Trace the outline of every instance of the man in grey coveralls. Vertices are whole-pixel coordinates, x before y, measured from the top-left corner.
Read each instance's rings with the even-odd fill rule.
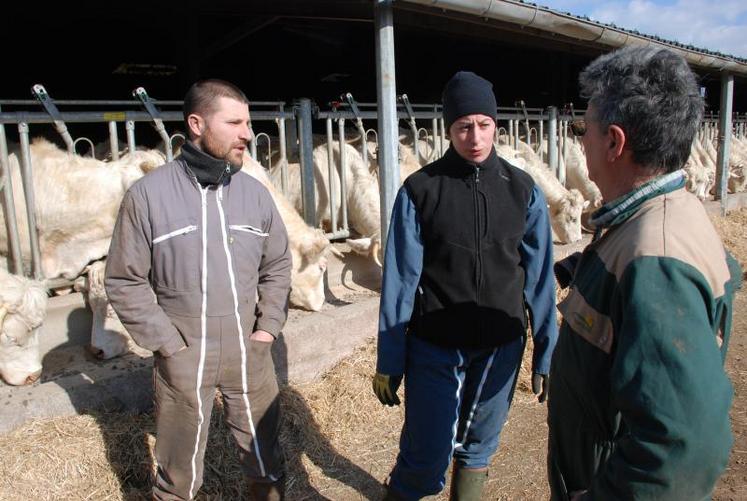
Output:
[[[253,137],[247,97],[232,84],[218,80],[195,82],[184,98],[184,115],[189,138],[178,157],[137,181],[125,194],[113,235],[106,270],[106,291],[114,309],[138,346],[154,351],[154,375],[157,440],[156,447],[157,474],[153,488],[153,499],[193,499],[202,484],[203,460],[215,390],[221,389],[226,420],[236,440],[252,499],[283,499],[281,450],[278,441],[279,406],[277,382],[269,349],[286,321],[290,281],[291,257],[285,228],[268,190],[240,169],[247,142]]]

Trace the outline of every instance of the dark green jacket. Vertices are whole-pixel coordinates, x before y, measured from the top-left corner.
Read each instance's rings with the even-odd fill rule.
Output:
[[[726,252],[700,201],[685,189],[681,170],[659,178],[597,210],[593,219],[598,231],[595,239],[584,251],[577,265],[568,297],[558,307],[564,318],[551,366],[548,419],[550,433],[548,463],[552,499],[567,499],[567,493],[589,489],[585,499],[701,500],[708,497],[727,463],[732,442],[728,414],[733,390],[722,366],[730,332],[733,295],[742,278],[735,260]]]

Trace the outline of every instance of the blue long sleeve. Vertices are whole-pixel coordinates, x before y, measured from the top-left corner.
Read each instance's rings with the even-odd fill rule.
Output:
[[[525,271],[524,297],[529,310],[534,342],[533,363],[533,373],[549,374],[550,361],[558,336],[555,307],[555,284],[553,270],[553,254],[552,235],[546,201],[540,189],[535,184],[527,213],[526,232],[520,246],[521,264]]]
[[[404,374],[406,350],[405,332],[412,313],[415,295],[423,266],[423,245],[420,235],[420,229],[415,207],[405,188],[401,187],[395,200],[386,244],[381,293],[377,353],[377,372],[390,375],[400,375]]]

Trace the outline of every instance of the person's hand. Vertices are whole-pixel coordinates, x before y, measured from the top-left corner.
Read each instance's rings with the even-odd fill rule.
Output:
[[[249,339],[252,340],[269,343],[273,342],[276,339],[271,334],[263,330],[257,330],[250,335]]]
[[[381,403],[388,406],[400,405],[400,400],[397,395],[397,391],[401,383],[403,377],[402,375],[392,376],[380,373],[376,373],[373,379],[373,390]]]
[[[538,402],[542,403],[546,400],[547,396],[547,388],[549,376],[541,374],[535,372],[532,376],[532,392],[539,397],[537,397]]]

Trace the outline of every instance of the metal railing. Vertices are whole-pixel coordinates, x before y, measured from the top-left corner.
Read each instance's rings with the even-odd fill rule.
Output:
[[[150,123],[160,136],[166,157],[172,158],[172,143],[181,133],[168,134],[166,124],[183,123],[182,101],[161,101],[150,98],[142,87],[133,91],[134,100],[53,100],[42,86],[37,85],[31,90],[37,100],[0,100],[0,161],[2,169],[2,205],[6,226],[11,272],[43,278],[34,200],[33,167],[30,144],[30,127],[40,124],[52,124],[71,153],[81,141],[88,142],[94,155],[93,141],[84,137],[73,138],[67,124],[107,124],[110,158],[116,161],[121,154],[118,133],[120,124],[124,123],[128,150],[136,150],[136,123]],[[315,226],[328,214],[316,215],[315,168],[327,169],[330,230],[325,235],[332,240],[349,238],[350,234],[347,194],[350,184],[346,144],[357,144],[365,165],[371,165],[369,141],[378,144],[376,129],[365,126],[378,118],[376,103],[357,103],[350,93],[346,93],[327,110],[320,110],[308,99],[297,100],[289,110],[285,102],[266,101],[250,103],[252,122],[274,122],[277,128],[277,139],[266,132],[258,133],[250,143],[250,155],[267,169],[279,169],[280,190],[289,195],[288,161],[297,151],[300,164],[302,212],[308,225]],[[521,100],[513,107],[497,108],[496,140],[506,134],[508,144],[515,148],[522,140],[544,159],[563,185],[565,180],[564,163],[568,144],[577,139],[569,135],[568,122],[583,115],[583,110],[574,110],[573,106],[538,108],[527,107]],[[445,125],[440,104],[415,104],[404,94],[398,97],[397,118],[406,124],[405,139],[400,135],[400,142],[411,143],[415,157],[421,165],[444,155],[447,146]],[[11,181],[6,125],[15,126],[19,134],[20,172],[29,234],[30,270],[25,270]],[[314,166],[313,153],[314,146],[313,128],[324,123],[327,166]],[[700,138],[714,140],[718,134],[718,116],[708,114],[699,129]],[[732,121],[732,131],[741,138],[747,133],[747,114],[736,113]],[[98,108],[93,111],[61,111],[60,107]],[[351,123],[357,135],[351,136],[345,129]],[[334,146],[339,149],[339,165],[335,163]],[[262,144],[266,144],[266,155],[258,154]],[[162,109],[179,106],[178,111]],[[7,107],[23,108],[6,112]],[[333,181],[339,178],[338,189]],[[545,132],[548,136],[545,150]]]
[[[37,84],[31,88],[36,100],[0,100],[0,166],[2,170],[2,177],[0,181],[3,212],[6,226],[10,271],[40,279],[44,278],[42,269],[38,227],[36,223],[35,198],[33,179],[33,161],[31,153],[31,126],[42,124],[53,124],[70,153],[75,153],[76,145],[83,141],[90,144],[92,156],[94,151],[93,141],[85,137],[73,138],[67,127],[68,124],[107,124],[111,158],[116,161],[120,154],[118,134],[118,125],[124,122],[129,152],[137,148],[135,133],[137,123],[152,123],[161,138],[167,160],[172,158],[172,142],[180,133],[169,135],[164,123],[178,122],[183,123],[183,111],[161,111],[158,106],[182,106],[182,101],[160,101],[151,99],[142,87],[134,90],[133,94],[139,100],[53,100],[42,86]],[[24,259],[15,208],[6,129],[6,125],[14,126],[18,130],[20,162],[20,175],[25,201],[26,220],[28,227],[30,256]],[[281,161],[286,161],[285,134],[286,120],[295,120],[295,115],[285,110],[285,102],[250,102],[252,121],[271,121],[276,123],[281,143],[279,148]],[[57,106],[102,107],[106,111],[61,111]],[[257,161],[257,137],[250,144],[250,154]],[[69,281],[59,280],[49,284],[51,288],[62,285],[69,285]],[[272,160],[272,151],[268,145],[267,163]],[[23,108],[15,111],[5,111],[6,107]],[[30,262],[30,269],[24,269],[24,261]],[[37,111],[40,103],[44,111]],[[122,107],[131,109],[116,110]]]

